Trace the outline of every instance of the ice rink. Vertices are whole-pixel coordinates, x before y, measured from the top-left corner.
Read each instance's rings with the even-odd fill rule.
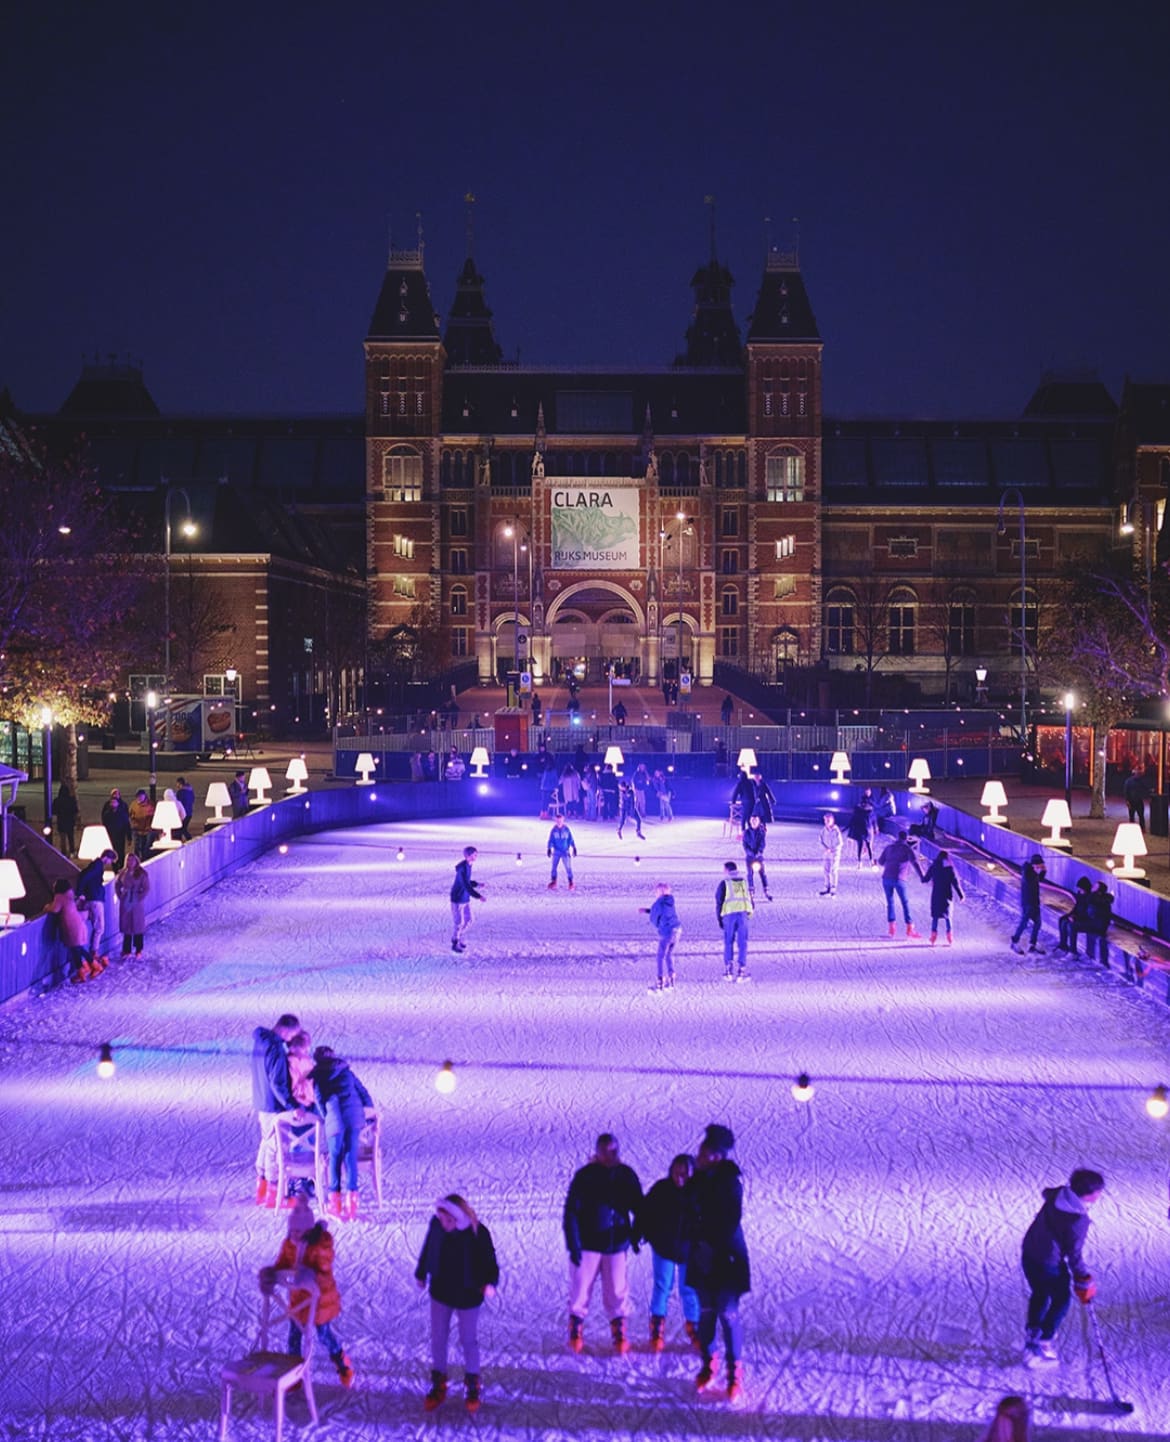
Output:
[[[1038,1436],[1066,1441],[1109,1433],[1152,1439],[1170,1434],[1170,1224],[1167,1220],[1167,1126],[1146,1116],[1144,1096],[1169,1074],[1170,1010],[1083,962],[1013,955],[1006,943],[1012,920],[975,897],[957,908],[954,947],[888,937],[877,875],[844,862],[839,896],[822,898],[817,827],[776,824],[768,833],[772,904],[759,900],[751,931],[751,983],[725,985],[713,900],[724,860],[743,856],[717,820],[648,821],[645,840],[576,821],[578,891],[547,891],[546,822],[516,819],[376,827],[311,836],[247,868],[148,931],[145,959],[0,1013],[0,1265],[4,1281],[0,1437],[66,1442],[174,1442],[216,1435],[219,1363],[246,1350],[258,1318],[257,1268],[275,1258],[285,1219],[252,1203],[256,1135],[248,1075],[251,1030],[287,1011],[352,1062],[383,1112],[386,1205],[334,1229],[344,1310],[337,1329],[359,1373],[348,1393],[318,1357],[319,1429],[294,1399],[286,1434],[359,1442],[451,1431],[497,1438],[790,1438],[808,1442],[977,1442],[1000,1396],[1020,1390],[1033,1400]],[[755,1285],[744,1301],[746,1400],[736,1407],[693,1390],[697,1364],[672,1303],[665,1354],[647,1351],[648,1255],[633,1258],[632,1354],[614,1358],[598,1294],[580,1358],[565,1348],[567,1275],[560,1221],[565,1188],[601,1131],[612,1130],[647,1188],[712,1120],[732,1126],[748,1187],[744,1219]],[[459,1387],[432,1418],[420,1406],[429,1371],[427,1309],[412,1274],[435,1198],[454,1189],[465,1194],[494,1233],[503,1282],[481,1318],[485,1406],[469,1419]],[[1136,1408],[1116,1418],[1076,1302],[1060,1337],[1061,1366],[1032,1372],[1021,1364],[1025,1291],[1017,1253],[1041,1192],[1084,1164],[1107,1175],[1087,1249],[1118,1392]],[[645,915],[659,878],[673,883],[683,927],[674,992],[650,995],[655,939]],[[479,846],[476,874],[486,895],[462,955],[451,953],[448,887],[464,844]],[[272,1419],[239,1400],[230,1436],[244,1442],[273,1436]],[[102,1041],[115,1044],[117,1076],[100,1081],[94,1064]],[[797,1072],[810,1072],[816,1095],[801,1105],[789,1090]],[[914,883],[915,921],[928,931],[928,891]],[[450,1058],[458,1086],[442,1097],[433,1078]]]

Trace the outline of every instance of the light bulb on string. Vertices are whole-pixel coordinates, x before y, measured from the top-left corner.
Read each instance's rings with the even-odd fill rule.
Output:
[[[396,854],[396,859],[400,862],[405,861],[405,849],[400,845]]]
[[[100,1045],[99,1058],[96,1069],[98,1076],[103,1079],[109,1079],[114,1076],[116,1068],[113,1056],[112,1045],[107,1042]]]
[[[1164,1119],[1170,1111],[1170,1097],[1169,1099],[1165,1085],[1157,1085],[1147,1099],[1145,1105],[1148,1115],[1154,1119]]]
[[[287,855],[288,851],[288,846],[286,843],[282,843],[278,848],[279,855]]]
[[[814,1094],[814,1090],[809,1073],[803,1072],[798,1075],[791,1089],[794,1099],[802,1103],[810,1102]]]
[[[523,865],[522,854],[519,852],[516,853],[515,864],[518,866]]]
[[[456,1087],[456,1079],[452,1062],[449,1060],[444,1062],[435,1078],[435,1088],[442,1095],[451,1095]]]
[[[640,866],[641,860],[640,855],[635,855],[634,859],[634,863],[636,866]]]

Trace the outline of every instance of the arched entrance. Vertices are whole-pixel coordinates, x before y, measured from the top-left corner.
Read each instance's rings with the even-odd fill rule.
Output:
[[[616,674],[638,678],[645,664],[645,617],[641,606],[626,589],[613,583],[592,579],[569,586],[550,606],[546,622],[550,654],[550,668],[554,676],[571,669],[579,679],[599,680],[612,665]]]

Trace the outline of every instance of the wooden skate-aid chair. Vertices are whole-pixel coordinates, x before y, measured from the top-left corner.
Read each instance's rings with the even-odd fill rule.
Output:
[[[742,802],[736,801],[729,804],[728,815],[723,825],[722,839],[741,839],[743,830]]]
[[[314,1114],[290,1110],[276,1115],[276,1140],[278,1160],[278,1196],[282,1201],[287,1197],[287,1182],[296,1179],[308,1179],[314,1183],[317,1206],[323,1206],[327,1195],[328,1170],[323,1121]]]
[[[365,1121],[360,1135],[358,1158],[359,1169],[364,1163],[370,1166],[376,1202],[379,1209],[382,1205],[382,1184],[380,1142],[380,1119],[377,1110],[368,1106],[365,1110]]]
[[[256,1347],[245,1356],[222,1367],[219,1442],[226,1442],[233,1391],[239,1391],[274,1400],[276,1442],[282,1442],[285,1407],[288,1391],[301,1383],[312,1422],[317,1425],[318,1415],[310,1372],[316,1336],[317,1282],[310,1268],[265,1269],[261,1276],[262,1301],[260,1331]],[[278,1329],[294,1322],[301,1329],[301,1357],[273,1347],[282,1346],[288,1337],[277,1335]]]

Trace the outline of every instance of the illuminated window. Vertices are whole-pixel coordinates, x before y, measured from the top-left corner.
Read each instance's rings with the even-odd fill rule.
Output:
[[[798,453],[782,452],[766,457],[766,497],[769,502],[798,502],[804,500],[804,457]]]
[[[394,447],[383,457],[383,498],[388,501],[399,502],[418,502],[421,498],[423,471],[422,456],[408,447]]]
[[[787,559],[795,555],[795,536],[788,535],[775,540],[775,560]]]
[[[406,559],[414,559],[414,541],[400,534],[394,534],[394,552],[396,556]]]

